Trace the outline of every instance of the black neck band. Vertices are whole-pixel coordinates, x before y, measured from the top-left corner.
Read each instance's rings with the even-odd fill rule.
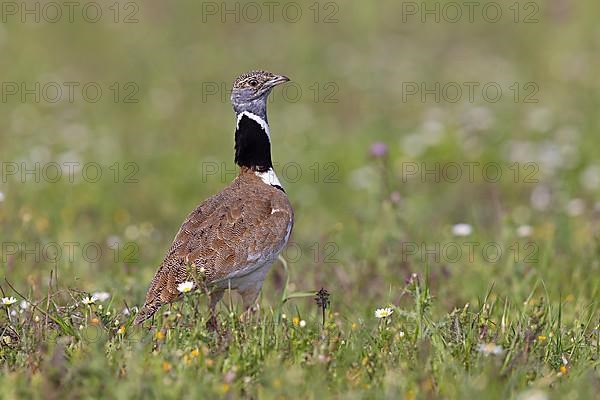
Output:
[[[246,115],[242,115],[238,122],[237,128],[235,134],[235,163],[241,167],[247,167],[260,172],[265,172],[273,167],[271,158],[270,143],[268,134],[258,122]]]

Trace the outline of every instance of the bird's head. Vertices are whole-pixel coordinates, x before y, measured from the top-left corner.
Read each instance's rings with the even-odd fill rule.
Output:
[[[232,87],[231,100],[234,111],[238,114],[245,111],[248,111],[256,115],[263,116],[266,118],[266,106],[267,98],[273,88],[278,85],[290,81],[288,77],[265,71],[251,71],[238,76],[235,80]]]

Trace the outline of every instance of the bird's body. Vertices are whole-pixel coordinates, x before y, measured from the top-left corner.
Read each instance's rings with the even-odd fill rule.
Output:
[[[289,79],[260,70],[240,76],[235,82],[232,100],[237,116],[235,139],[235,161],[240,167],[240,173],[231,184],[222,191],[204,201],[191,212],[181,226],[150,285],[144,305],[136,317],[135,323],[140,323],[149,318],[163,305],[177,300],[181,295],[178,287],[181,283],[192,280],[196,273],[202,276],[207,287],[211,289],[210,307],[214,317],[214,308],[223,295],[225,289],[234,289],[241,293],[245,308],[251,307],[257,298],[267,271],[283,249],[289,239],[293,225],[293,210],[287,196],[273,170],[270,151],[270,134],[266,116],[266,99],[272,87]],[[237,89],[244,90],[258,86],[255,91],[260,89],[260,83],[267,88],[256,99],[244,92],[239,100],[233,97]]]

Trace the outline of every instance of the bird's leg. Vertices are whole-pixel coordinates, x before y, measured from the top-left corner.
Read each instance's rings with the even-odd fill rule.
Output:
[[[218,327],[218,323],[216,315],[216,306],[222,298],[224,294],[224,290],[218,289],[209,294],[209,319],[207,320],[206,327],[209,331],[217,331]]]
[[[256,301],[262,285],[259,285],[240,291],[242,298],[244,310],[240,318],[244,322],[249,321],[253,315],[259,312],[259,307]]]

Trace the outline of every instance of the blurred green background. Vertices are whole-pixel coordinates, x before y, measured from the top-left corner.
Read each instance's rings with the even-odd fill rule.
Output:
[[[486,288],[521,303],[542,279],[551,298],[586,303],[598,296],[598,232],[600,173],[598,155],[600,36],[597,19],[600,6],[594,1],[550,0],[541,2],[496,2],[491,10],[483,1],[472,12],[461,5],[459,18],[452,2],[280,2],[271,10],[261,2],[96,2],[103,14],[98,22],[90,23],[96,9],[75,8],[72,23],[65,7],[56,23],[54,10],[39,2],[39,23],[16,2],[17,11],[4,3],[0,33],[0,68],[3,85],[0,109],[0,157],[2,164],[0,219],[3,248],[2,274],[24,291],[43,292],[50,269],[57,267],[61,284],[89,291],[105,290],[131,304],[141,304],[148,283],[183,219],[200,201],[222,189],[234,177],[233,150],[234,117],[227,95],[233,78],[250,69],[264,69],[290,76],[294,82],[274,90],[269,108],[274,161],[297,215],[292,247],[283,253],[290,260],[292,290],[330,289],[335,310],[370,315],[374,306],[397,301],[397,290],[411,273],[429,271],[433,291],[445,312],[485,294]],[[406,252],[406,243],[418,244],[419,249],[466,241],[499,243],[504,252],[500,262],[489,262],[476,250],[474,260],[426,259]],[[467,162],[496,164],[503,174],[498,183],[487,182],[478,166],[473,180],[406,176],[406,166],[426,167]],[[269,305],[278,299],[284,275],[277,267],[268,276],[262,301]],[[67,161],[102,170],[98,182],[87,182],[76,168],[73,183],[68,181]],[[57,265],[30,248],[58,242],[63,253]],[[472,226],[470,237],[455,238],[451,228],[460,222]],[[502,88],[502,95],[492,101],[481,92],[485,85]],[[39,182],[21,170],[39,164]],[[534,244],[534,262],[524,262],[527,243]],[[61,165],[62,178],[53,183],[52,162]],[[420,90],[440,85],[439,99]],[[64,253],[70,242],[76,242],[73,258]],[[477,84],[470,100],[465,84]],[[98,86],[103,91],[96,102],[91,101]],[[57,84],[64,91],[54,103]],[[453,88],[465,89],[457,101]],[[73,99],[69,99],[67,85],[73,85]],[[518,227],[532,227],[519,237]],[[513,258],[512,245],[522,252]],[[503,13],[494,19],[497,6]],[[515,182],[515,163],[520,174]],[[533,170],[533,180],[524,179]]]
[[[584,389],[597,398],[599,263],[600,181],[599,134],[600,4],[592,0],[505,1],[464,3],[447,1],[303,2],[103,1],[69,3],[38,1],[0,3],[0,241],[2,247],[0,276],[34,302],[53,292],[60,329],[31,308],[1,308],[2,398],[25,397],[27,389],[41,389],[43,397],[66,395],[85,398],[96,393],[125,398],[197,396],[319,397],[328,390],[356,398],[509,397],[530,388],[550,389],[561,398],[574,398]],[[161,317],[149,343],[126,343],[124,337],[141,333],[126,325],[125,305],[141,305],[148,284],[184,218],[201,201],[225,187],[234,178],[233,143],[235,120],[227,94],[234,77],[253,68],[288,75],[293,81],[273,91],[269,107],[273,161],[297,214],[290,246],[283,253],[289,264],[289,293],[327,288],[333,301],[325,328],[312,299],[296,299],[279,308],[286,277],[278,263],[268,275],[260,301],[265,315],[260,325],[239,326],[223,304],[219,310],[229,337],[212,336],[187,319],[196,300],[176,306],[174,315]],[[105,308],[77,305],[84,293],[109,292]],[[107,337],[91,342],[80,336],[98,326]],[[374,310],[393,304],[391,319],[375,319]],[[2,296],[20,296],[2,279]],[[48,290],[50,271],[58,272],[56,288]],[[534,390],[518,398],[547,399]]]

